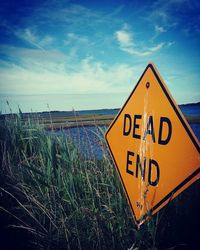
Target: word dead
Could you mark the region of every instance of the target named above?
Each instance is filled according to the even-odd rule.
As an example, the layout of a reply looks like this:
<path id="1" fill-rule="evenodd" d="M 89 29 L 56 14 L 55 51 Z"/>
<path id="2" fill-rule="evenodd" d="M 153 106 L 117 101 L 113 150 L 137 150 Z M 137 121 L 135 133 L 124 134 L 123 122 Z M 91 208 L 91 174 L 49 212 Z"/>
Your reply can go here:
<path id="1" fill-rule="evenodd" d="M 172 124 L 169 118 L 165 117 L 160 117 L 158 127 L 158 131 L 155 131 L 154 121 L 153 116 L 147 116 L 147 120 L 145 125 L 143 134 L 140 133 L 141 129 L 142 119 L 142 115 L 136 114 L 132 117 L 128 114 L 124 114 L 123 135 L 126 136 L 130 136 L 137 140 L 141 140 L 141 139 L 145 141 L 149 136 L 153 143 L 157 143 L 163 146 L 169 144 L 172 134 Z M 131 151 L 127 151 L 126 166 L 126 170 L 127 174 L 129 174 L 138 178 L 140 174 L 142 181 L 147 180 L 148 184 L 152 186 L 156 186 L 159 182 L 160 178 L 160 170 L 158 162 L 154 159 L 145 157 L 145 156 L 141 159 L 139 154 L 135 154 L 135 153 Z"/>
<path id="2" fill-rule="evenodd" d="M 128 136 L 131 134 L 132 137 L 136 139 L 140 139 L 141 137 L 141 135 L 137 133 L 137 131 L 140 127 L 141 123 L 142 115 L 134 115 L 133 120 L 129 114 L 125 114 L 124 117 L 124 121 L 123 134 L 124 136 Z M 170 120 L 166 117 L 161 117 L 160 120 L 158 135 L 158 144 L 160 144 L 165 145 L 169 143 L 172 133 L 172 125 Z M 156 142 L 156 140 L 154 128 L 153 116 L 149 116 L 145 127 L 144 134 L 142 138 L 143 140 L 147 140 L 146 139 L 149 134 L 152 138 L 152 140 L 155 144 Z M 163 139 L 163 134 L 162 136 L 164 126 L 166 127 L 167 125 L 168 129 L 168 134 L 165 139 L 164 137 Z"/>

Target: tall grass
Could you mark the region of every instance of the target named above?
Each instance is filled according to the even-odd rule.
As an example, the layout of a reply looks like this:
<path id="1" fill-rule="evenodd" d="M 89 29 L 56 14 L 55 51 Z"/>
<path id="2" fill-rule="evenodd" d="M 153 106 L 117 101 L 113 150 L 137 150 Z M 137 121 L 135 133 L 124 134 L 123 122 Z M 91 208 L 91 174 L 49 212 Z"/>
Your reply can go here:
<path id="1" fill-rule="evenodd" d="M 163 240 L 157 238 L 166 233 L 163 226 L 167 223 L 164 222 L 160 228 L 161 232 L 157 236 L 158 230 L 158 223 L 160 216 L 152 217 L 139 231 L 133 221 L 132 216 L 116 172 L 111 160 L 106 153 L 103 137 L 104 130 L 97 130 L 97 134 L 102 147 L 102 159 L 98 160 L 91 153 L 92 144 L 88 149 L 87 157 L 83 155 L 74 144 L 72 138 L 63 131 L 57 136 L 45 131 L 39 123 L 33 122 L 30 118 L 24 122 L 21 118 L 22 114 L 11 117 L 1 122 L 0 133 L 0 151 L 1 167 L 0 178 L 1 182 L 0 187 L 0 191 L 3 197 L 8 200 L 10 204 L 5 204 L 0 207 L 0 213 L 10 214 L 15 219 L 15 223 L 11 225 L 17 230 L 26 230 L 31 236 L 31 244 L 34 249 L 156 249 L 156 245 Z M 174 206 L 173 212 L 178 207 Z"/>
<path id="2" fill-rule="evenodd" d="M 15 207 L 11 209 L 7 209 L 7 212 L 18 218 L 16 225 L 12 226 L 27 230 L 33 235 L 33 241 L 39 249 L 119 249 L 127 248 L 131 245 L 134 238 L 134 230 L 135 226 L 132 222 L 130 213 L 114 168 L 110 160 L 103 151 L 102 160 L 97 160 L 93 157 L 88 159 L 81 155 L 72 141 L 70 137 L 63 132 L 58 136 L 53 136 L 42 128 L 34 124 L 29 120 L 24 124 L 18 116 L 13 119 L 7 120 L 1 124 L 1 139 L 2 181 L 6 173 L 8 185 L 6 189 L 1 187 L 1 191 L 12 199 Z M 100 135 L 102 139 L 103 134 Z"/>

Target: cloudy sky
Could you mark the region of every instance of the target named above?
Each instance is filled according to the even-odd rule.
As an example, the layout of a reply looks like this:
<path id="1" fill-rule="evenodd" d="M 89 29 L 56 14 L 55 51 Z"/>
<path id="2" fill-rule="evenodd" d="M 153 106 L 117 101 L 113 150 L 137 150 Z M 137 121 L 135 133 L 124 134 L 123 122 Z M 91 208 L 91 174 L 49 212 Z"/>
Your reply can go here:
<path id="1" fill-rule="evenodd" d="M 120 107 L 123 101 L 127 98 L 149 61 L 153 61 L 159 70 L 172 94 L 179 104 L 200 101 L 200 86 L 199 82 L 200 74 L 200 2 L 196 0 L 159 0 L 155 1 L 101 0 L 86 0 L 82 1 L 62 0 L 38 0 L 32 1 L 8 0 L 0 2 L 0 98 L 5 101 L 5 98 L 18 97 L 18 99 L 30 96 L 57 96 L 56 102 L 60 102 L 58 96 L 69 95 L 74 96 L 74 102 L 78 103 L 75 97 L 77 95 L 106 96 L 106 98 L 98 98 L 88 106 L 87 99 L 80 98 L 78 109 L 108 107 Z M 38 98 L 37 109 L 41 110 Z M 60 108 L 56 104 L 51 109 Z M 51 99 L 47 99 L 51 106 Z"/>

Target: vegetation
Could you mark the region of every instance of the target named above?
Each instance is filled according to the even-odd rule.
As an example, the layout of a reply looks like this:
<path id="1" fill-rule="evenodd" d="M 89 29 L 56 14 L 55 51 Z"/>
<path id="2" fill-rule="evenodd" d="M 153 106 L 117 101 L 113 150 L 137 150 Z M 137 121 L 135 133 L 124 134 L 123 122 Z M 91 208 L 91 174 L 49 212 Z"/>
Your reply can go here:
<path id="1" fill-rule="evenodd" d="M 46 129 L 50 129 L 59 130 L 63 128 L 70 128 L 79 126 L 102 125 L 108 126 L 112 121 L 120 109 L 110 109 L 106 110 L 102 110 L 92 110 L 75 112 L 73 111 L 53 111 L 49 112 L 29 113 L 22 113 L 20 109 L 21 118 L 21 122 L 24 124 L 30 120 L 34 123 L 39 124 Z M 200 115 L 186 115 L 186 118 L 190 124 L 200 124 Z M 0 120 L 9 119 L 16 119 L 18 114 L 14 114 L 10 113 L 12 114 L 0 115 Z M 199 108 L 199 103 L 197 104 L 193 104 L 194 107 Z"/>
<path id="2" fill-rule="evenodd" d="M 22 113 L 5 119 L 0 124 L 0 158 L 1 162 L 0 181 L 0 190 L 1 198 L 0 211 L 1 219 L 7 216 L 10 228 L 16 232 L 23 231 L 29 242 L 25 249 L 133 249 L 163 249 L 167 246 L 180 245 L 185 246 L 184 240 L 176 235 L 178 240 L 174 239 L 174 233 L 177 229 L 170 218 L 177 218 L 174 223 L 179 223 L 183 217 L 174 217 L 182 212 L 177 204 L 181 203 L 183 208 L 187 207 L 184 197 L 180 196 L 167 207 L 169 217 L 167 217 L 166 209 L 159 215 L 154 216 L 138 230 L 134 222 L 117 174 L 110 158 L 105 148 L 102 129 L 97 129 L 97 135 L 102 146 L 102 159 L 98 160 L 90 153 L 90 148 L 86 149 L 91 158 L 82 155 L 74 144 L 71 137 L 61 130 L 60 135 L 56 136 L 49 133 L 42 127 L 39 121 L 30 119 L 23 120 Z M 198 198 L 197 185 L 188 191 L 192 200 Z"/>
<path id="3" fill-rule="evenodd" d="M 28 120 L 31 120 L 33 124 L 34 123 L 39 124 L 45 128 L 50 130 L 52 129 L 56 130 L 60 130 L 62 128 L 70 128 L 80 126 L 101 125 L 109 125 L 114 118 L 114 114 L 103 114 L 87 113 L 81 114 L 83 113 L 69 112 L 48 112 L 50 113 L 44 112 L 46 113 L 30 113 L 22 114 L 21 112 L 21 122 L 26 124 Z M 7 118 L 16 120 L 17 116 L 16 114 L 9 114 L 5 115 L 2 115 L 1 118 L 2 120 Z"/>
<path id="4" fill-rule="evenodd" d="M 14 120 L 7 120 L 1 127 L 1 151 L 2 167 L 4 172 L 2 178 L 6 175 L 9 180 L 9 184 L 6 189 L 1 187 L 1 191 L 13 200 L 15 207 L 7 211 L 18 218 L 17 224 L 13 226 L 28 230 L 28 231 L 33 234 L 35 243 L 42 249 L 56 249 L 56 247 L 67 249 L 82 249 L 103 249 L 130 246 L 131 243 L 126 240 L 134 237 L 133 230 L 134 226 L 131 220 L 131 216 L 119 182 L 114 169 L 109 159 L 104 151 L 102 160 L 88 159 L 84 159 L 77 150 L 70 138 L 63 133 L 59 136 L 53 136 L 45 131 L 39 126 L 33 125 L 31 119 L 24 126 L 19 116 Z M 119 243 L 118 239 L 119 235 L 121 239 Z"/>

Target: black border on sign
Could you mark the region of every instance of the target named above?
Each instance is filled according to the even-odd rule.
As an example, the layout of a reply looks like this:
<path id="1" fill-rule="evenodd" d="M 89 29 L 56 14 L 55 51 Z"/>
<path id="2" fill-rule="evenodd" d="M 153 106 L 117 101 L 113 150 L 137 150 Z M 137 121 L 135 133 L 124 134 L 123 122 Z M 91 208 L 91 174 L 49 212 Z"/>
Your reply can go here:
<path id="1" fill-rule="evenodd" d="M 191 132 L 187 124 L 184 120 L 182 116 L 180 111 L 177 109 L 176 105 L 170 96 L 168 92 L 162 82 L 155 69 L 154 70 L 154 66 L 151 63 L 147 65 L 147 66 L 140 78 L 135 87 L 128 98 L 123 106 L 106 132 L 105 137 L 108 146 L 110 151 L 116 167 L 122 183 L 128 200 L 134 217 L 135 222 L 138 224 L 142 221 L 141 220 L 147 217 L 147 214 L 143 215 L 145 216 L 139 220 L 136 220 L 136 219 L 133 208 L 131 204 L 131 202 L 123 180 L 113 154 L 107 139 L 107 135 L 115 123 L 115 122 L 118 118 L 135 91 L 141 81 L 141 80 L 148 69 L 148 68 L 152 68 L 151 69 L 165 94 L 167 98 L 174 110 L 179 119 L 186 131 L 194 145 L 198 152 L 200 152 L 200 148 L 195 138 Z M 152 212 L 160 207 L 165 201 L 169 199 L 186 184 L 198 174 L 200 173 L 200 168 L 196 170 L 189 176 L 177 186 L 167 195 L 152 208 L 151 211 Z"/>

